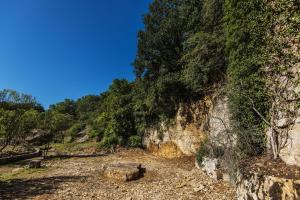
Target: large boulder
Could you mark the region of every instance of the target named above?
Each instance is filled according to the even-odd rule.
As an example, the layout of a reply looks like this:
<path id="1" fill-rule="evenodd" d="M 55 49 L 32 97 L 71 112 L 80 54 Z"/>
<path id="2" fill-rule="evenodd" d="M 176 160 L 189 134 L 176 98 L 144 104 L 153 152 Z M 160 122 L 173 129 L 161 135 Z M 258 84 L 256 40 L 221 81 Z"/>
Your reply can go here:
<path id="1" fill-rule="evenodd" d="M 144 169 L 143 169 L 141 164 L 137 163 L 114 163 L 106 166 L 105 165 L 104 172 L 104 176 L 110 179 L 125 182 L 139 179 L 143 174 L 144 173 Z"/>

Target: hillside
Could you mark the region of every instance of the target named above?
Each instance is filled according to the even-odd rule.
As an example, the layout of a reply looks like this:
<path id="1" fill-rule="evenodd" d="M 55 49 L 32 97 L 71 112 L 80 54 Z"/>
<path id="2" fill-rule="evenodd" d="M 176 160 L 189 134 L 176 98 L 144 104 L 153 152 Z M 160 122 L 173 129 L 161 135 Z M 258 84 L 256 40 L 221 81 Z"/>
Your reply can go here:
<path id="1" fill-rule="evenodd" d="M 51 106 L 46 110 L 30 95 L 21 94 L 12 90 L 0 90 L 0 157 L 42 149 L 45 157 L 48 151 L 60 145 L 64 148 L 69 147 L 68 153 L 81 153 L 90 147 L 83 145 L 94 144 L 90 148 L 95 150 L 91 153 L 100 152 L 110 153 L 107 158 L 68 160 L 63 164 L 72 176 L 88 173 L 87 183 L 82 185 L 72 180 L 69 187 L 83 187 L 88 199 L 93 199 L 95 195 L 101 199 L 138 198 L 142 194 L 146 195 L 143 199 L 225 199 L 221 194 L 228 187 L 226 199 L 300 199 L 299 187 L 300 147 L 300 7 L 299 0 L 153 0 L 149 7 L 149 11 L 143 16 L 144 28 L 138 32 L 138 47 L 133 66 L 136 80 L 115 79 L 108 90 L 98 95 L 88 95 L 76 100 L 67 99 Z M 98 171 L 101 167 L 97 167 L 94 162 L 107 162 L 107 160 L 129 160 L 144 164 L 147 171 L 145 177 L 131 184 L 116 187 L 113 183 L 100 184 L 101 191 L 92 187 L 98 177 L 87 169 Z M 193 186 L 185 185 L 179 188 L 176 184 L 186 179 L 185 175 L 204 185 L 210 185 L 210 190 L 193 192 Z M 63 198 L 59 195 L 71 195 L 70 199 L 75 199 L 73 191 L 60 186 L 49 196 L 39 197 L 39 191 L 34 191 L 36 198 Z M 146 152 L 136 154 L 114 153 L 123 148 L 140 148 Z M 47 178 L 63 175 L 63 170 L 55 169 Z M 45 167 L 50 170 L 52 161 L 46 161 Z M 235 185 L 238 190 L 235 198 L 232 192 Z M 117 196 L 125 189 L 125 196 Z M 187 156 L 192 158 L 187 161 L 181 159 Z M 12 185 L 2 182 L 4 188 Z M 79 167 L 76 162 L 88 165 Z M 40 178 L 44 179 L 46 175 L 43 171 Z M 133 193 L 128 192 L 129 188 L 134 188 Z M 176 162 L 185 162 L 178 166 Z M 89 193 L 89 188 L 93 188 L 93 192 Z M 11 191 L 5 190 L 7 196 Z M 81 144 L 85 147 L 77 149 Z"/>

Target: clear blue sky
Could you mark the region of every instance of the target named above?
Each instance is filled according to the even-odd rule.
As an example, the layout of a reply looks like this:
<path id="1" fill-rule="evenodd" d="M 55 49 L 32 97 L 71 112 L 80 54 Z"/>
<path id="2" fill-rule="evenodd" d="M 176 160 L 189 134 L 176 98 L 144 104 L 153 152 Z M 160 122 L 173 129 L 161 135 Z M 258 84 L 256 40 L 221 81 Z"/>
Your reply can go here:
<path id="1" fill-rule="evenodd" d="M 12 89 L 35 96 L 39 102 L 46 106 L 68 98 L 75 99 L 88 94 L 98 94 L 106 90 L 113 79 L 118 78 L 134 79 L 132 64 L 136 53 L 138 30 L 143 28 L 142 15 L 146 13 L 151 0 L 0 0 L 0 89 Z"/>

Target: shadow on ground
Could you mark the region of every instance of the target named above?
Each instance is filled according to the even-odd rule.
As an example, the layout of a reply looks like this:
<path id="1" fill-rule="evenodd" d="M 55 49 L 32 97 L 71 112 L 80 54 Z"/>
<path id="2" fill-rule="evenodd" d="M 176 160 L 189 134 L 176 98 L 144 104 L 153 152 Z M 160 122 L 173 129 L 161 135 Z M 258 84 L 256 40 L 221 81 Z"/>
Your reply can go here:
<path id="1" fill-rule="evenodd" d="M 86 177 L 80 176 L 56 176 L 58 177 L 53 177 L 34 179 L 26 180 L 20 179 L 16 179 L 9 182 L 4 182 L 0 181 L 0 199 L 25 199 L 39 195 L 48 194 L 50 194 L 57 190 L 60 184 L 66 182 L 71 182 L 83 180 Z"/>

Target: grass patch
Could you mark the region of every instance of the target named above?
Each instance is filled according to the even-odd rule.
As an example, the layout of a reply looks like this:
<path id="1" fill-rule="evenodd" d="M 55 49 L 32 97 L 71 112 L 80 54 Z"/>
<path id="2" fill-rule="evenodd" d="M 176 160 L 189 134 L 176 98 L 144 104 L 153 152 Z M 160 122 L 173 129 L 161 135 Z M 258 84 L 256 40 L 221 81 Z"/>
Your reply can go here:
<path id="1" fill-rule="evenodd" d="M 0 181 L 10 181 L 14 179 L 20 179 L 25 178 L 38 176 L 47 171 L 49 171 L 49 168 L 45 167 L 41 167 L 43 168 L 34 169 L 24 168 L 20 168 L 19 170 L 5 173 L 0 174 Z"/>
<path id="2" fill-rule="evenodd" d="M 88 142 L 86 143 L 67 143 L 63 144 L 61 143 L 57 143 L 51 144 L 51 146 L 61 152 L 72 153 L 76 152 L 81 153 L 88 149 L 98 149 L 98 147 L 97 142 Z"/>

